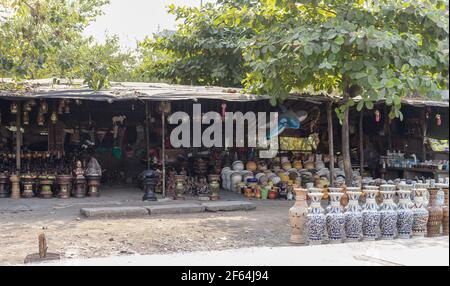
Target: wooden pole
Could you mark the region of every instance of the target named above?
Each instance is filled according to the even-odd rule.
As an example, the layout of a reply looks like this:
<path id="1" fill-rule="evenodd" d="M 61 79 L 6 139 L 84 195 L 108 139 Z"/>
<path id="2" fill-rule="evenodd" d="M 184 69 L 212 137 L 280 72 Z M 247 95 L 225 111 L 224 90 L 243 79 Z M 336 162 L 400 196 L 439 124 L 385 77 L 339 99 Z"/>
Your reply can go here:
<path id="1" fill-rule="evenodd" d="M 21 106 L 20 102 L 16 105 L 18 105 L 16 116 L 16 168 L 17 172 L 20 172 L 21 168 L 21 147 L 22 143 L 21 124 Z"/>
<path id="2" fill-rule="evenodd" d="M 359 124 L 359 138 L 360 164 L 360 168 L 361 176 L 363 175 L 364 169 L 364 152 L 363 133 L 363 123 L 364 113 L 362 109 L 360 113 Z"/>
<path id="3" fill-rule="evenodd" d="M 427 158 L 426 153 L 426 141 L 428 124 L 428 120 L 426 116 L 426 111 L 424 111 L 422 117 L 422 121 L 421 119 L 422 125 L 423 138 L 422 147 L 422 159 L 424 162 Z"/>
<path id="4" fill-rule="evenodd" d="M 393 150 L 391 131 L 390 124 L 389 112 L 387 111 L 387 107 L 383 108 L 385 109 L 385 129 L 387 133 L 388 139 L 388 146 L 390 151 L 392 152 Z"/>
<path id="5" fill-rule="evenodd" d="M 162 111 L 162 153 L 162 192 L 163 198 L 165 198 L 166 188 L 166 183 L 165 179 L 166 175 L 165 160 L 165 113 L 166 112 Z"/>
<path id="6" fill-rule="evenodd" d="M 334 139 L 333 130 L 332 109 L 332 104 L 334 104 L 330 101 L 327 105 L 327 112 L 328 132 L 329 153 L 330 165 L 329 163 L 330 173 L 330 185 L 333 186 L 334 184 L 334 159 L 335 161 L 334 154 Z"/>
<path id="7" fill-rule="evenodd" d="M 149 142 L 149 118 L 148 105 L 148 101 L 146 101 L 145 106 L 145 121 L 146 127 L 145 125 L 146 131 L 146 146 L 147 166 L 147 170 L 151 169 L 150 168 L 150 152 L 149 147 L 150 149 Z"/>

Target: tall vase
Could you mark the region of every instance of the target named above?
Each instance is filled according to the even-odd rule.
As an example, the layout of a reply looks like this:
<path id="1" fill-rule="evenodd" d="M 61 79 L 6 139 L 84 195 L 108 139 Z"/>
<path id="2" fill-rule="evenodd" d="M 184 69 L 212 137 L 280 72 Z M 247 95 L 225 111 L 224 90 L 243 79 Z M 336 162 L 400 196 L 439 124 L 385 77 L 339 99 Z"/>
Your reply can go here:
<path id="1" fill-rule="evenodd" d="M 411 190 L 401 190 L 397 192 L 399 197 L 399 202 L 397 212 L 397 224 L 398 234 L 400 238 L 407 239 L 411 238 L 414 219 L 414 213 L 410 207 L 412 203 L 410 198 L 411 194 Z"/>
<path id="2" fill-rule="evenodd" d="M 383 198 L 383 202 L 380 209 L 381 217 L 380 223 L 381 231 L 381 235 L 382 239 L 391 239 L 395 238 L 397 226 L 397 215 L 396 206 L 393 200 L 394 195 L 396 186 L 394 185 L 380 185 L 381 190 L 380 192 Z"/>
<path id="3" fill-rule="evenodd" d="M 429 216 L 428 210 L 425 208 L 423 200 L 424 195 L 427 191 L 427 189 L 414 189 L 414 205 L 412 209 L 414 217 L 412 230 L 413 236 L 422 237 L 426 235 L 427 231 L 427 224 Z"/>
<path id="4" fill-rule="evenodd" d="M 312 199 L 307 217 L 307 221 L 308 239 L 310 244 L 321 244 L 323 240 L 323 237 L 325 233 L 326 225 L 326 219 L 323 208 L 321 206 L 321 200 L 323 196 L 323 192 L 311 192 L 307 195 Z"/>
<path id="5" fill-rule="evenodd" d="M 449 234 L 449 185 L 447 184 L 436 184 L 436 188 L 437 187 L 441 188 L 444 194 L 444 203 L 442 207 L 443 211 L 442 231 L 443 235 L 448 236 Z"/>
<path id="6" fill-rule="evenodd" d="M 380 225 L 381 215 L 379 212 L 379 207 L 376 201 L 376 197 L 379 192 L 378 187 L 373 187 L 375 188 L 364 189 L 364 193 L 366 198 L 366 202 L 362 213 L 363 215 L 363 239 L 369 241 L 373 241 L 378 237 L 380 230 Z"/>
<path id="7" fill-rule="evenodd" d="M 329 195 L 330 201 L 330 207 L 328 212 L 326 215 L 326 225 L 328 236 L 330 243 L 341 243 L 343 239 L 344 234 L 345 220 L 345 216 L 342 210 L 340 200 L 344 194 L 341 192 L 331 192 L 327 195 Z"/>
<path id="8" fill-rule="evenodd" d="M 295 202 L 294 206 L 290 208 L 289 213 L 290 222 L 291 228 L 291 233 L 290 242 L 297 244 L 305 244 L 306 242 L 305 228 L 307 219 L 308 212 L 308 208 L 306 200 L 307 193 L 307 189 L 298 188 L 294 188 L 295 196 Z"/>
<path id="9" fill-rule="evenodd" d="M 363 218 L 359 204 L 359 197 L 361 196 L 361 192 L 351 191 L 346 191 L 349 199 L 347 210 L 345 213 L 345 230 L 347 241 L 359 241 L 362 236 L 362 232 Z"/>
<path id="10" fill-rule="evenodd" d="M 429 195 L 429 204 L 427 209 L 429 213 L 429 217 L 427 225 L 427 236 L 430 237 L 435 237 L 440 235 L 440 229 L 442 224 L 443 216 L 443 210 L 441 206 L 437 203 L 437 193 L 439 189 L 437 188 L 430 188 L 428 189 Z"/>

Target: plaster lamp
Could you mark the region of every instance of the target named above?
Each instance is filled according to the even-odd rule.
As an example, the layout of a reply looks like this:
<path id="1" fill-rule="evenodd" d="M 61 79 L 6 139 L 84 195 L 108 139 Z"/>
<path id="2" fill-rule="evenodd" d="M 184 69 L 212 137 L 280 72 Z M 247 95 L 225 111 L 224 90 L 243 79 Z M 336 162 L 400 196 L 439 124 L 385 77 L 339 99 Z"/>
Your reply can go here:
<path id="1" fill-rule="evenodd" d="M 10 107 L 10 110 L 11 114 L 17 114 L 18 110 L 18 106 L 17 103 L 13 102 Z"/>
<path id="2" fill-rule="evenodd" d="M 41 100 L 40 104 L 39 111 L 41 114 L 46 114 L 48 111 L 48 105 L 45 100 Z"/>
<path id="3" fill-rule="evenodd" d="M 53 111 L 51 115 L 51 118 L 50 119 L 53 124 L 56 124 L 58 120 L 57 112 L 55 111 Z"/>

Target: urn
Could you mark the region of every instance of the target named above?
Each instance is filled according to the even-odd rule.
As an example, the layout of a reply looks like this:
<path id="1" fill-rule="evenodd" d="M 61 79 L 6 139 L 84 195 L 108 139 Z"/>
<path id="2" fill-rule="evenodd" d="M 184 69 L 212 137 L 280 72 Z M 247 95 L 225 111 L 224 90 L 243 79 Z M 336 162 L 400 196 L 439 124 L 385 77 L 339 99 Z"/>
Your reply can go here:
<path id="1" fill-rule="evenodd" d="M 349 199 L 348 207 L 345 213 L 345 232 L 347 241 L 359 241 L 362 236 L 362 230 L 363 218 L 359 204 L 359 198 L 362 192 L 350 191 L 346 191 Z"/>
<path id="2" fill-rule="evenodd" d="M 320 244 L 323 242 L 323 238 L 325 234 L 326 226 L 326 219 L 323 208 L 321 206 L 321 200 L 323 196 L 323 192 L 311 192 L 307 195 L 312 199 L 307 217 L 307 225 L 308 237 L 309 243 L 313 245 L 316 244 Z"/>
<path id="3" fill-rule="evenodd" d="M 381 193 L 383 200 L 380 210 L 381 218 L 380 222 L 381 234 L 382 239 L 394 239 L 396 234 L 397 228 L 397 207 L 394 201 L 395 190 L 396 186 L 394 185 L 380 185 L 381 190 L 380 193 Z"/>
<path id="4" fill-rule="evenodd" d="M 328 237 L 330 243 L 341 243 L 344 237 L 345 216 L 342 211 L 342 207 L 341 206 L 340 201 L 344 193 L 338 192 L 329 192 L 330 203 L 330 207 L 326 216 L 326 225 Z"/>
<path id="5" fill-rule="evenodd" d="M 305 228 L 307 219 L 308 212 L 307 201 L 306 203 L 307 190 L 300 188 L 294 188 L 295 196 L 295 204 L 290 208 L 289 213 L 291 232 L 290 242 L 296 244 L 305 244 L 306 242 Z"/>
<path id="6" fill-rule="evenodd" d="M 401 190 L 397 192 L 399 197 L 399 202 L 397 210 L 397 222 L 398 234 L 399 238 L 407 239 L 411 238 L 414 218 L 414 213 L 410 207 L 412 203 L 410 198 L 411 194 L 411 190 Z"/>
<path id="7" fill-rule="evenodd" d="M 440 206 L 437 202 L 437 194 L 439 190 L 439 188 L 430 188 L 428 189 L 429 195 L 429 203 L 427 209 L 429 213 L 429 216 L 427 224 L 427 236 L 430 237 L 435 237 L 440 235 L 440 233 L 443 217 L 443 211 L 442 206 Z"/>
<path id="8" fill-rule="evenodd" d="M 376 197 L 379 192 L 378 187 L 374 188 L 367 188 L 363 190 L 366 200 L 363 211 L 362 210 L 363 218 L 363 240 L 371 241 L 375 240 L 378 236 L 380 232 L 380 225 L 381 215 L 379 212 L 379 207 L 376 201 Z"/>
<path id="9" fill-rule="evenodd" d="M 412 232 L 413 236 L 422 237 L 426 235 L 427 231 L 427 224 L 429 216 L 428 210 L 424 207 L 424 195 L 427 191 L 427 189 L 414 189 L 414 204 L 412 209 L 413 213 L 413 223 Z"/>

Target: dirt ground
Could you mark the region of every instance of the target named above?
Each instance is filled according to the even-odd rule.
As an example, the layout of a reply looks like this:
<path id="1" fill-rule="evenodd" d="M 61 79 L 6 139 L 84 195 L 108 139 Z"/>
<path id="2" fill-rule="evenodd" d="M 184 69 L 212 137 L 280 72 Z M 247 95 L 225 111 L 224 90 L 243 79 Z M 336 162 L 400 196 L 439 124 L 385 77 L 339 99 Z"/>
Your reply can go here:
<path id="1" fill-rule="evenodd" d="M 218 250 L 259 246 L 278 246 L 289 245 L 290 230 L 287 210 L 293 205 L 293 201 L 252 201 L 258 204 L 257 210 L 249 211 L 187 214 L 149 216 L 144 218 L 110 219 L 87 219 L 80 216 L 79 211 L 80 207 L 119 205 L 144 205 L 140 202 L 141 192 L 134 190 L 115 190 L 102 195 L 101 199 L 92 198 L 61 200 L 54 199 L 48 200 L 37 199 L 21 200 L 0 199 L 0 265 L 21 264 L 27 255 L 38 252 L 37 236 L 41 233 L 46 233 L 49 252 L 58 253 L 65 259 L 86 258 L 136 254 L 160 254 L 180 252 Z M 233 199 L 244 199 L 240 196 Z"/>

